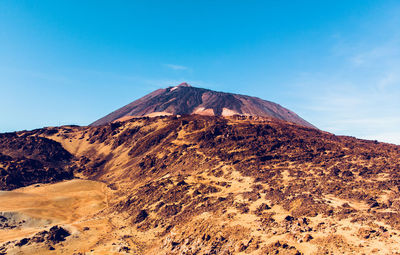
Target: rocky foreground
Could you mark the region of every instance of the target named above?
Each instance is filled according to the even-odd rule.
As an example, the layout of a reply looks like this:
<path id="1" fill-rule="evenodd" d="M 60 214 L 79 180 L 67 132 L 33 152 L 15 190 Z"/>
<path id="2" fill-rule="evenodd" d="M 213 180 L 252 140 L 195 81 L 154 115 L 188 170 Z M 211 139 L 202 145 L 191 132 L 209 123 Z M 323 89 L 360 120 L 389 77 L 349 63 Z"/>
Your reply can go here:
<path id="1" fill-rule="evenodd" d="M 96 127 L 65 126 L 0 135 L 0 196 L 0 254 L 226 254 L 400 254 L 400 146 L 333 135 L 319 130 L 272 119 L 234 116 L 224 117 L 191 115 L 180 117 L 143 117 Z"/>

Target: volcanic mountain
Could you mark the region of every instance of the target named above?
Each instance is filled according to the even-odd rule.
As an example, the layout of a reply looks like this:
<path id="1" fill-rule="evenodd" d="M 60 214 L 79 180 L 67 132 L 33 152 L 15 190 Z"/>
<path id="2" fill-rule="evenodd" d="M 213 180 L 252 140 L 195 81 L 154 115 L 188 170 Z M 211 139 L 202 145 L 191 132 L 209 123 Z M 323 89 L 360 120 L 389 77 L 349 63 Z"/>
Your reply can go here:
<path id="1" fill-rule="evenodd" d="M 0 255 L 9 254 L 173 254 L 178 255 L 235 254 L 400 254 L 400 146 L 335 135 L 316 129 L 293 113 L 275 104 L 260 99 L 189 87 L 186 83 L 179 86 L 156 91 L 111 114 L 89 126 L 63 126 L 0 134 Z"/>
<path id="2" fill-rule="evenodd" d="M 116 121 L 126 120 L 133 117 L 146 116 L 153 117 L 163 115 L 189 115 L 193 114 L 215 116 L 224 116 L 241 115 L 265 117 L 278 119 L 308 127 L 313 127 L 312 125 L 293 112 L 283 107 L 278 104 L 255 97 L 214 91 L 206 89 L 193 87 L 186 83 L 181 83 L 180 85 L 163 89 L 159 89 L 119 109 L 92 123 L 91 126 L 97 126 Z"/>

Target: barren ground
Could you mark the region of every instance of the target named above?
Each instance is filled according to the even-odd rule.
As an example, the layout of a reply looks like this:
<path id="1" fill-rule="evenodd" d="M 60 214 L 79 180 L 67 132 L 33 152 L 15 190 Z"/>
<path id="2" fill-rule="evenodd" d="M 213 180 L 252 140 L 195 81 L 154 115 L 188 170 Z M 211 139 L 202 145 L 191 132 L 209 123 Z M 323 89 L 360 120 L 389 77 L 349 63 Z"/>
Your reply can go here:
<path id="1" fill-rule="evenodd" d="M 246 117 L 221 118 L 205 116 L 139 118 L 98 127 L 70 127 L 48 128 L 18 135 L 43 137 L 57 142 L 74 157 L 66 163 L 74 172 L 74 179 L 27 186 L 0 193 L 0 252 L 13 254 L 278 254 L 400 254 L 400 199 L 399 184 L 400 150 L 399 146 L 336 136 L 317 130 L 269 120 Z M 55 226 L 64 228 L 70 235 L 55 241 L 46 234 L 39 234 Z M 14 160 L 6 158 L 4 171 L 11 172 Z M 45 236 L 44 240 L 37 242 L 39 235 Z"/>

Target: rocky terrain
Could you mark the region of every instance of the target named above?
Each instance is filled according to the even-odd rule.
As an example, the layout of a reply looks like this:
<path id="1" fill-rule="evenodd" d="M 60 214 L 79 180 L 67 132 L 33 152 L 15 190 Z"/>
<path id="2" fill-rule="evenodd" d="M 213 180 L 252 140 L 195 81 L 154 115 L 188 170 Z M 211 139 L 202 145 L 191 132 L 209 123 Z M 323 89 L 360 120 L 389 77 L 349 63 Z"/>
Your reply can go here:
<path id="1" fill-rule="evenodd" d="M 0 212 L 0 254 L 231 254 L 400 254 L 400 146 L 335 135 L 312 128 L 275 119 L 249 116 L 212 116 L 191 115 L 187 116 L 140 117 L 98 126 L 85 127 L 69 126 L 48 128 L 0 135 L 1 171 Z"/>
<path id="2" fill-rule="evenodd" d="M 0 190 L 8 190 L 36 183 L 45 182 L 55 182 L 73 178 L 73 168 L 71 162 L 72 155 L 67 151 L 58 143 L 52 140 L 42 137 L 36 136 L 32 136 L 28 133 L 16 134 L 18 133 L 10 133 L 6 134 L 0 134 Z"/>
<path id="3" fill-rule="evenodd" d="M 314 127 L 309 123 L 301 118 L 295 113 L 275 103 L 258 98 L 242 95 L 214 91 L 206 89 L 193 87 L 186 83 L 181 83 L 180 85 L 157 90 L 119 109 L 92 123 L 92 126 L 102 125 L 116 121 L 126 120 L 133 117 L 150 116 L 148 117 L 171 115 L 188 115 L 192 114 L 212 116 L 229 116 L 236 115 L 255 116 L 272 118 L 286 121 L 309 127 Z"/>

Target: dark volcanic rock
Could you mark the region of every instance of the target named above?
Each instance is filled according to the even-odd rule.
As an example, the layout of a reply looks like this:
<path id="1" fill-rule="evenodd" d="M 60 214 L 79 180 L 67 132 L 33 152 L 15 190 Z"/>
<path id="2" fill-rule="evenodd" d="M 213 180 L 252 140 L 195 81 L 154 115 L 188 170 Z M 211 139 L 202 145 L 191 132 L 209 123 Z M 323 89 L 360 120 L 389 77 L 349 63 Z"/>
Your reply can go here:
<path id="1" fill-rule="evenodd" d="M 136 217 L 134 223 L 139 223 L 143 221 L 148 217 L 148 213 L 144 210 L 141 210 Z"/>
<path id="2" fill-rule="evenodd" d="M 70 236 L 70 233 L 66 230 L 63 228 L 59 226 L 53 226 L 49 231 L 48 233 L 47 240 L 55 244 L 56 243 L 64 241 L 66 237 Z"/>
<path id="3" fill-rule="evenodd" d="M 28 244 L 37 243 L 41 243 L 46 242 L 44 243 L 48 244 L 50 249 L 53 250 L 51 245 L 57 244 L 57 243 L 65 241 L 66 236 L 67 238 L 71 234 L 65 229 L 57 225 L 52 227 L 49 231 L 43 231 L 36 233 L 33 237 L 29 238 L 24 238 L 18 241 L 15 245 L 18 246 L 23 246 Z"/>
<path id="4" fill-rule="evenodd" d="M 0 134 L 0 190 L 9 190 L 37 183 L 43 183 L 54 182 L 66 179 L 70 179 L 73 177 L 72 170 L 70 167 L 73 156 L 68 152 L 58 143 L 52 140 L 43 137 L 35 136 L 29 136 L 25 134 L 10 133 Z"/>

